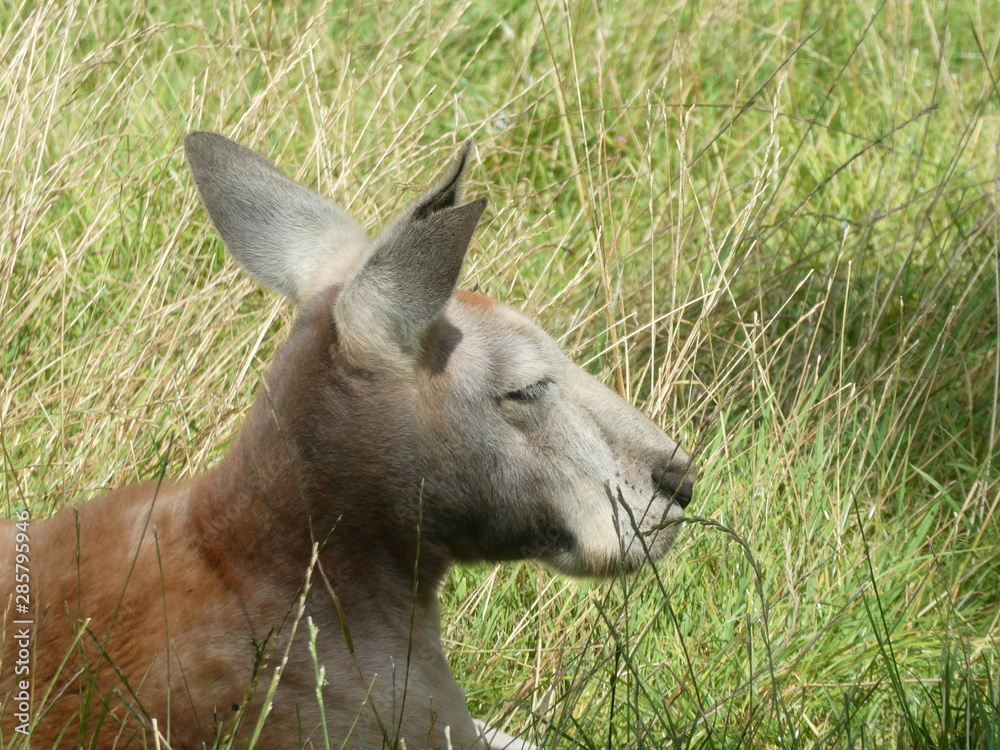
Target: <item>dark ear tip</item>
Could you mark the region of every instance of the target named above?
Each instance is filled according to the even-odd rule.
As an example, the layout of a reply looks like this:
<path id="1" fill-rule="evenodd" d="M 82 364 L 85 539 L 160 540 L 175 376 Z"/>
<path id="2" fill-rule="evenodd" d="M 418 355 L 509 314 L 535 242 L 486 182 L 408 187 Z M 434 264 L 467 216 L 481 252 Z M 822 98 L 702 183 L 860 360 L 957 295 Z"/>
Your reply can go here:
<path id="1" fill-rule="evenodd" d="M 481 215 L 487 206 L 488 202 L 486 197 L 481 197 L 471 202 L 468 205 L 473 208 L 469 209 L 477 212 L 477 218 Z"/>
<path id="2" fill-rule="evenodd" d="M 442 183 L 453 182 L 455 186 L 456 199 L 457 197 L 457 192 L 466 168 L 471 157 L 475 152 L 475 146 L 473 141 L 470 139 L 461 144 L 456 155 L 450 167 L 441 181 Z"/>
<path id="3" fill-rule="evenodd" d="M 470 156 L 474 151 L 474 141 L 470 139 L 460 145 L 456 160 L 461 165 L 461 169 L 465 167 Z"/>
<path id="4" fill-rule="evenodd" d="M 413 214 L 414 219 L 421 220 L 438 211 L 455 206 L 458 202 L 462 178 L 470 155 L 473 149 L 473 142 L 469 140 L 461 145 L 455 158 L 431 189 L 417 201 Z"/>

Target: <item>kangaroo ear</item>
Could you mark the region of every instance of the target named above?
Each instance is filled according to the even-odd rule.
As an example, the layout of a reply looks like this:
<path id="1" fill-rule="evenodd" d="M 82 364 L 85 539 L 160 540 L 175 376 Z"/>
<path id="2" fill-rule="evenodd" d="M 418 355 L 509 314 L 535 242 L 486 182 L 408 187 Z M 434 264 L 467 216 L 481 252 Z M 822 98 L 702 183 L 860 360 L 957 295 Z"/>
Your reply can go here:
<path id="1" fill-rule="evenodd" d="M 464 144 L 452 165 L 433 187 L 398 217 L 379 237 L 361 269 L 347 283 L 338 302 L 335 313 L 343 349 L 356 366 L 367 368 L 376 366 L 392 351 L 414 356 L 422 350 L 426 331 L 439 315 L 452 295 L 474 230 L 486 204 L 485 198 L 457 206 L 460 183 L 471 148 L 469 142 Z"/>
<path id="2" fill-rule="evenodd" d="M 199 131 L 187 135 L 183 146 L 201 197 L 215 226 L 229 251 L 248 273 L 266 285 L 299 302 L 326 286 L 345 280 L 367 251 L 369 243 L 362 228 L 343 211 L 279 172 L 269 161 L 243 146 L 213 132 Z"/>

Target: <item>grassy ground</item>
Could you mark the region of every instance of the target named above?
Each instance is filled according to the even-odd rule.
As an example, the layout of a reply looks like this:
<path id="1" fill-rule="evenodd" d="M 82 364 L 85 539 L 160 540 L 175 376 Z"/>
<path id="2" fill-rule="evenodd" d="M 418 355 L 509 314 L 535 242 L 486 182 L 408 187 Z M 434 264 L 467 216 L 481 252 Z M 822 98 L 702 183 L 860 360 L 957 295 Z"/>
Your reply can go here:
<path id="1" fill-rule="evenodd" d="M 372 226 L 382 225 L 468 137 L 480 146 L 466 194 L 490 198 L 464 282 L 529 310 L 588 368 L 622 391 L 696 452 L 702 474 L 681 545 L 657 569 L 614 583 L 566 582 L 531 564 L 458 571 L 445 591 L 447 647 L 475 712 L 551 748 L 1000 747 L 1000 396 L 1000 217 L 1000 4 L 986 0 L 847 2 L 514 2 L 339 2 L 34 3 L 0 5 L 0 505 L 7 516 L 26 504 L 36 516 L 156 473 L 165 457 L 172 475 L 200 472 L 216 460 L 239 425 L 292 310 L 239 274 L 210 229 L 179 150 L 188 129 L 212 128 L 253 146 Z"/>

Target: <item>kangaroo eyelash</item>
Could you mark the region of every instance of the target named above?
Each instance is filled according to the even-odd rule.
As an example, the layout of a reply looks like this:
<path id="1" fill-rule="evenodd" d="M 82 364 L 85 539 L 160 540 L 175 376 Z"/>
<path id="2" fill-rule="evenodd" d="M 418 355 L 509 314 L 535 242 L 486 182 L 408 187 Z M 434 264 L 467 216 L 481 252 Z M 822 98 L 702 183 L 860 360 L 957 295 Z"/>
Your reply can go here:
<path id="1" fill-rule="evenodd" d="M 527 402 L 535 401 L 544 395 L 553 381 L 548 378 L 544 378 L 522 388 L 516 389 L 508 392 L 504 394 L 503 398 L 510 401 Z"/>

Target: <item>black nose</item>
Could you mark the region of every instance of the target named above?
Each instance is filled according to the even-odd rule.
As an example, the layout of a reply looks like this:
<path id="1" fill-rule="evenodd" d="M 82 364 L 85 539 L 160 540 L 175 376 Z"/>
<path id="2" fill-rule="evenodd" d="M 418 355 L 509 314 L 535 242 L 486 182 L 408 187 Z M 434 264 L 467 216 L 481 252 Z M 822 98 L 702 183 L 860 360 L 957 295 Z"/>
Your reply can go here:
<path id="1" fill-rule="evenodd" d="M 662 469 L 653 471 L 652 479 L 657 492 L 671 499 L 684 509 L 689 505 L 693 497 L 693 481 L 686 476 L 671 470 Z"/>

